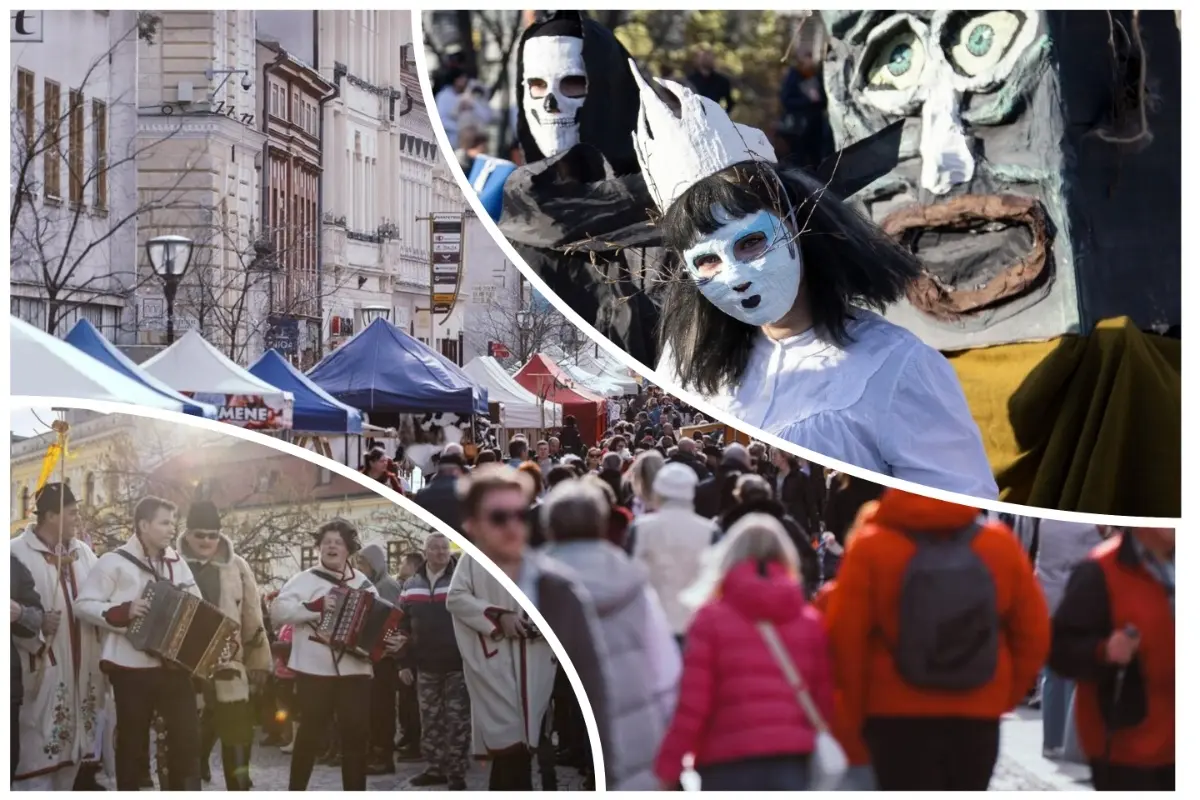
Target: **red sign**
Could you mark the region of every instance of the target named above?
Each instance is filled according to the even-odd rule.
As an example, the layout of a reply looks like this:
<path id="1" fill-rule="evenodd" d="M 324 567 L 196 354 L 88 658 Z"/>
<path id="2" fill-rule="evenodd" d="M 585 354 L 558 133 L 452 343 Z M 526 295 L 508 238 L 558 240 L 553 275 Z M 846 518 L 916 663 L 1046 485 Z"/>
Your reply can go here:
<path id="1" fill-rule="evenodd" d="M 489 355 L 498 359 L 505 359 L 511 357 L 511 353 L 505 344 L 497 342 L 489 342 Z"/>

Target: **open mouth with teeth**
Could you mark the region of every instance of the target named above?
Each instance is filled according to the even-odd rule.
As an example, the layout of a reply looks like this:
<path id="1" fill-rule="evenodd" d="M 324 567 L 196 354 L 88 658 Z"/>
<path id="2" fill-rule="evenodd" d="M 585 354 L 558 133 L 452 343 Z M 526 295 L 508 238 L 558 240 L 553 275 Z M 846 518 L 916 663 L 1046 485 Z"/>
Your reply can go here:
<path id="1" fill-rule="evenodd" d="M 923 272 L 907 289 L 907 298 L 915 308 L 937 319 L 947 321 L 1007 302 L 1029 291 L 1047 269 L 1049 234 L 1044 210 L 1036 198 L 1007 194 L 1003 195 L 965 195 L 930 205 L 907 206 L 890 214 L 882 221 L 882 228 L 922 260 Z"/>
<path id="2" fill-rule="evenodd" d="M 532 111 L 535 120 L 540 124 L 546 126 L 570 127 L 578 124 L 578 120 L 577 115 L 568 116 L 562 113 L 554 114 L 546 114 L 540 113 L 536 110 Z"/>

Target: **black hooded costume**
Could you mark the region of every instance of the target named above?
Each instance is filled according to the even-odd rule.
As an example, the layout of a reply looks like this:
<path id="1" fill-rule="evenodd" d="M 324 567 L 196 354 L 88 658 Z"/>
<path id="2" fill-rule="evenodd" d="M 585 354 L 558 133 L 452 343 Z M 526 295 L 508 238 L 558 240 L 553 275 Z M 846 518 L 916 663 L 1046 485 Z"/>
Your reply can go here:
<path id="1" fill-rule="evenodd" d="M 644 365 L 655 366 L 658 356 L 657 338 L 659 273 L 668 255 L 650 219 L 654 204 L 639 170 L 632 139 L 640 104 L 638 88 L 628 68 L 628 53 L 608 29 L 576 12 L 556 12 L 553 16 L 526 29 L 519 45 L 517 71 L 518 98 L 517 133 L 527 162 L 506 180 L 500 229 L 529 266 L 551 290 L 586 321 Z M 579 143 L 562 153 L 546 159 L 535 142 L 525 118 L 524 46 L 531 37 L 581 35 L 588 82 L 587 96 L 579 112 Z"/>

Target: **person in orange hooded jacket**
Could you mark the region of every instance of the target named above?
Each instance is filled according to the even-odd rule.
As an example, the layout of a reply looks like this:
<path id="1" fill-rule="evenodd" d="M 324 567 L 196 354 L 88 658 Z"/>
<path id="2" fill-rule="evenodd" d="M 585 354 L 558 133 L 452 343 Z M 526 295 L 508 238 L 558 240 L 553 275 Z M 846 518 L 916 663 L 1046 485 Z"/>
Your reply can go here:
<path id="1" fill-rule="evenodd" d="M 847 550 L 830 603 L 828 622 L 840 692 L 839 725 L 851 732 L 862 732 L 880 790 L 987 790 L 998 755 L 1001 717 L 1021 702 L 1043 666 L 1050 648 L 1050 620 L 1047 605 L 1029 560 L 1010 530 L 1000 522 L 984 522 L 970 545 L 995 578 L 1001 649 L 992 682 L 970 691 L 927 690 L 910 685 L 899 675 L 891 650 L 898 637 L 900 600 L 908 563 L 918 548 L 905 531 L 953 534 L 979 520 L 980 510 L 889 488 L 874 507 L 865 508 L 852 544 Z"/>

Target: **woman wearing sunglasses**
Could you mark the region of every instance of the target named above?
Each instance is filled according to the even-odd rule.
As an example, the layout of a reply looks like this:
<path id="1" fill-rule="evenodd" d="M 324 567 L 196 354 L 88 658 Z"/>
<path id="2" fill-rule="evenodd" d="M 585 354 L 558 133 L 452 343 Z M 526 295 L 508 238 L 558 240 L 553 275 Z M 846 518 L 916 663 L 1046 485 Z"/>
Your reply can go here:
<path id="1" fill-rule="evenodd" d="M 271 665 L 271 655 L 262 617 L 257 585 L 252 570 L 246 560 L 234 552 L 231 540 L 221 532 L 222 522 L 218 509 L 211 501 L 197 501 L 189 507 L 186 530 L 177 541 L 177 549 L 189 566 L 204 599 L 239 624 L 240 646 L 231 660 L 218 668 L 213 681 L 205 685 L 201 721 L 201 774 L 205 781 L 211 780 L 209 757 L 217 738 L 221 743 L 221 759 L 227 791 L 248 791 L 250 787 L 250 758 L 253 735 L 254 716 L 250 699 L 251 687 L 262 689 Z"/>

